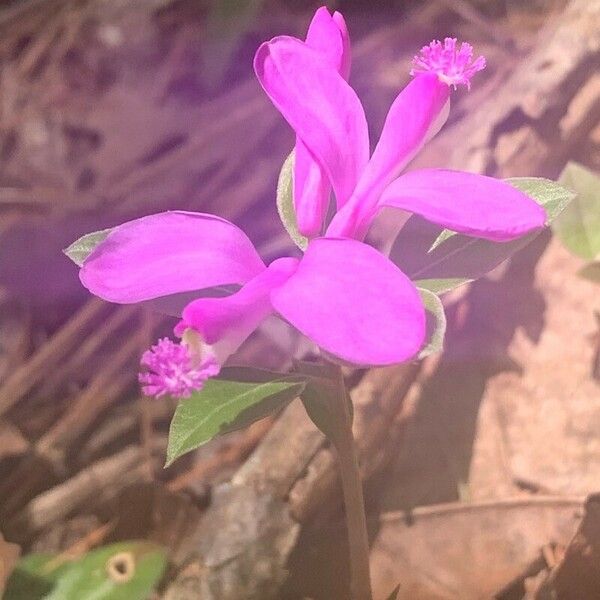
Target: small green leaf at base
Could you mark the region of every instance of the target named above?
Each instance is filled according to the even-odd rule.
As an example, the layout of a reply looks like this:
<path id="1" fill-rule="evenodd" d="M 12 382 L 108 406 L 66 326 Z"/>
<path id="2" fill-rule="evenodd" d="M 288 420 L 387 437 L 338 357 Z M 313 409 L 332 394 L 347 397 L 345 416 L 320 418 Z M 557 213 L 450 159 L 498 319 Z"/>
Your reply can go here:
<path id="1" fill-rule="evenodd" d="M 559 181 L 566 186 L 576 192 L 577 196 L 558 218 L 553 222 L 553 230 L 567 248 L 573 253 L 581 258 L 593 260 L 600 256 L 600 177 L 576 162 L 569 162 L 561 174 Z"/>
<path id="2" fill-rule="evenodd" d="M 105 240 L 106 238 L 112 230 L 111 228 L 90 233 L 89 233 L 81 237 L 64 250 L 64 254 L 80 267 L 82 266 L 85 260 L 98 244 Z"/>
<path id="3" fill-rule="evenodd" d="M 168 442 L 166 466 L 170 465 L 179 457 L 203 444 L 218 435 L 242 428 L 274 412 L 299 395 L 304 388 L 304 383 L 297 377 L 291 377 L 261 382 L 246 382 L 211 379 L 206 382 L 202 390 L 194 394 L 189 398 L 181 401 L 176 410 L 171 423 Z"/>
<path id="4" fill-rule="evenodd" d="M 515 240 L 501 243 L 455 233 L 433 225 L 417 215 L 413 215 L 408 220 L 395 242 L 390 253 L 390 259 L 402 269 L 415 283 L 418 287 L 439 294 L 446 292 L 485 275 L 533 240 L 542 230 L 533 231 Z M 553 181 L 540 178 L 513 178 L 506 181 L 526 194 L 543 206 L 547 214 L 547 223 L 551 223 L 566 207 L 573 198 L 575 194 Z"/>
<path id="5" fill-rule="evenodd" d="M 286 230 L 295 244 L 302 250 L 306 250 L 308 243 L 308 239 L 300 233 L 298 229 L 293 198 L 293 175 L 295 155 L 293 150 L 288 156 L 284 162 L 279 175 L 277 187 L 277 207 L 280 218 Z"/>

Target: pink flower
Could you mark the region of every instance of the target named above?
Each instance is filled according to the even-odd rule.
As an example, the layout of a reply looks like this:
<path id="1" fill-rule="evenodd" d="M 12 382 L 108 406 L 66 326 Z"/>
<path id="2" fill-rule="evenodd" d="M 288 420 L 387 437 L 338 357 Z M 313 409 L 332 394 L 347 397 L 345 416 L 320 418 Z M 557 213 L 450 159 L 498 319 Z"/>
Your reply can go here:
<path id="1" fill-rule="evenodd" d="M 281 257 L 266 266 L 245 234 L 233 224 L 209 214 L 173 211 L 140 218 L 117 226 L 88 256 L 80 271 L 80 280 L 93 294 L 113 302 L 129 304 L 215 286 L 240 285 L 240 290 L 226 297 L 199 297 L 185 307 L 174 333 L 183 338 L 182 347 L 163 340 L 143 355 L 142 364 L 150 370 L 139 377 L 147 394 L 158 396 L 168 394 L 183 398 L 200 388 L 206 378 L 217 373 L 220 367 L 269 314 L 277 314 L 299 330 L 330 355 L 358 365 L 386 365 L 403 362 L 416 354 L 423 344 L 425 332 L 425 313 L 417 290 L 400 269 L 375 249 L 357 240 L 319 238 L 312 240 L 302 258 Z"/>
<path id="2" fill-rule="evenodd" d="M 394 101 L 374 153 L 370 157 L 367 125 L 361 103 L 347 81 L 350 65 L 349 39 L 342 15 L 321 8 L 315 14 L 305 41 L 280 36 L 261 46 L 255 57 L 256 72 L 265 90 L 296 132 L 294 184 L 294 199 L 300 231 L 312 239 L 301 259 L 282 257 L 266 266 L 247 236 L 231 222 L 208 214 L 176 211 L 143 217 L 115 228 L 86 258 L 80 272 L 81 282 L 94 294 L 111 302 L 134 303 L 184 293 L 198 294 L 184 309 L 174 333 L 183 339 L 179 345 L 164 338 L 143 355 L 140 380 L 147 395 L 187 397 L 218 370 L 268 315 L 277 314 L 333 357 L 362 366 L 388 365 L 408 360 L 420 350 L 425 337 L 425 312 L 415 285 L 385 256 L 361 241 L 379 208 L 389 206 L 413 212 L 455 231 L 499 241 L 510 240 L 544 224 L 545 212 L 530 198 L 499 180 L 466 173 L 431 169 L 397 175 L 446 119 L 449 103 L 448 85 L 469 84 L 470 77 L 484 66 L 483 59 L 471 62 L 472 48 L 464 43 L 457 53 L 455 39 L 429 45 L 415 61 L 416 76 Z M 325 237 L 319 237 L 332 187 L 338 208 Z M 238 285 L 238 291 L 226 297 L 202 297 L 202 288 Z"/>
<path id="3" fill-rule="evenodd" d="M 472 62 L 472 47 L 464 43 L 457 51 L 456 40 L 447 38 L 444 43 L 431 42 L 414 61 L 413 79 L 399 94 L 391 106 L 374 153 L 369 157 L 368 128 L 363 108 L 356 94 L 336 67 L 309 43 L 287 36 L 279 36 L 260 46 L 255 57 L 255 72 L 262 86 L 332 185 L 338 210 L 325 232 L 328 237 L 364 238 L 373 219 L 382 207 L 393 207 L 418 214 L 437 224 L 455 231 L 495 241 L 509 241 L 545 224 L 545 212 L 535 201 L 506 183 L 489 177 L 449 170 L 423 169 L 398 176 L 426 142 L 436 134 L 447 119 L 449 109 L 450 85 L 470 85 L 470 78 L 486 65 L 482 56 Z M 300 230 L 307 235 L 313 235 L 318 228 L 313 221 L 311 226 Z M 314 210 L 315 219 L 322 223 L 323 210 Z M 295 166 L 295 179 L 302 178 L 302 166 Z"/>

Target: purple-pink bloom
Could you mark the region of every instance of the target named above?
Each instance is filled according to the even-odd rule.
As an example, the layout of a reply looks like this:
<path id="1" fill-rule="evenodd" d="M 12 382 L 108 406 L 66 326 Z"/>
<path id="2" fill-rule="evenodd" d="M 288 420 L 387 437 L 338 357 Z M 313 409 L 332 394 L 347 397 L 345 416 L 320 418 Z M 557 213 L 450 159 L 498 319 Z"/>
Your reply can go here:
<path id="1" fill-rule="evenodd" d="M 415 77 L 393 102 L 374 152 L 370 157 L 367 122 L 359 98 L 347 82 L 350 65 L 350 41 L 342 15 L 320 8 L 315 14 L 305 41 L 281 35 L 260 47 L 255 56 L 255 70 L 266 92 L 296 132 L 294 184 L 294 200 L 301 232 L 311 238 L 303 258 L 284 257 L 265 265 L 248 237 L 232 223 L 209 214 L 174 211 L 144 217 L 116 227 L 86 258 L 80 272 L 81 282 L 95 295 L 116 303 L 134 303 L 184 293 L 198 294 L 184 309 L 174 332 L 183 340 L 178 344 L 164 338 L 143 355 L 140 381 L 148 395 L 186 397 L 212 377 L 268 315 L 276 314 L 303 333 L 330 356 L 361 366 L 389 365 L 409 360 L 422 348 L 425 334 L 425 312 L 416 287 L 387 257 L 361 241 L 378 210 L 385 205 L 415 213 L 452 230 L 497 241 L 510 240 L 544 224 L 546 214 L 538 204 L 514 188 L 493 178 L 454 171 L 425 169 L 398 176 L 415 154 L 444 125 L 449 109 L 449 85 L 469 84 L 470 78 L 485 65 L 482 58 L 472 61 L 472 48 L 464 43 L 457 52 L 455 39 L 429 45 L 415 60 Z M 319 237 L 332 187 L 338 209 L 324 237 Z M 226 297 L 202 297 L 201 289 L 234 285 L 240 289 Z"/>
<path id="2" fill-rule="evenodd" d="M 181 345 L 163 341 L 143 356 L 143 365 L 150 371 L 140 376 L 146 393 L 157 396 L 168 394 L 183 398 L 202 386 L 203 381 L 217 371 L 268 315 L 277 314 L 308 337 L 328 354 L 341 360 L 364 366 L 387 365 L 403 362 L 414 356 L 422 346 L 425 334 L 425 312 L 418 292 L 410 280 L 386 256 L 358 240 L 321 238 L 312 240 L 302 258 L 281 257 L 265 266 L 247 236 L 234 225 L 208 214 L 174 211 L 144 217 L 118 226 L 88 256 L 80 270 L 80 280 L 94 295 L 118 303 L 130 303 L 222 285 L 237 284 L 242 287 L 227 297 L 200 297 L 185 306 L 174 333 L 183 339 Z M 204 258 L 214 259 L 215 265 L 204 263 Z M 220 248 L 224 255 L 212 257 Z"/>
<path id="3" fill-rule="evenodd" d="M 437 224 L 462 233 L 496 241 L 508 241 L 545 224 L 545 211 L 532 199 L 503 182 L 487 177 L 455 171 L 429 169 L 413 171 L 408 179 L 399 175 L 427 141 L 437 133 L 447 119 L 449 108 L 449 86 L 470 85 L 470 79 L 486 65 L 482 56 L 472 61 L 472 46 L 463 43 L 457 50 L 456 39 L 447 38 L 444 43 L 434 42 L 424 48 L 414 62 L 413 79 L 399 94 L 391 106 L 378 142 L 370 158 L 367 124 L 363 108 L 355 92 L 340 73 L 304 42 L 290 36 L 279 36 L 260 46 L 255 57 L 255 72 L 262 86 L 332 184 L 338 209 L 326 231 L 327 237 L 351 237 L 363 240 L 373 219 L 384 205 L 418 214 Z M 415 193 L 416 188 L 428 193 Z"/>

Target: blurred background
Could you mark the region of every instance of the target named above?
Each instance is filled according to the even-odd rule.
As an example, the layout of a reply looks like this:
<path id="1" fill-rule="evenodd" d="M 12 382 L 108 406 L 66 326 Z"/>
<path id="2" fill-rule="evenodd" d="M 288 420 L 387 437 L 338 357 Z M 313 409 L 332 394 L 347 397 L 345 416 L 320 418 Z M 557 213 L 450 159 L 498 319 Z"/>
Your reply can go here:
<path id="1" fill-rule="evenodd" d="M 274 208 L 277 174 L 295 139 L 261 90 L 252 72 L 252 56 L 260 42 L 282 33 L 303 37 L 318 2 L 299 0 L 7 0 L 0 2 L 0 532 L 22 552 L 47 552 L 75 560 L 103 544 L 132 539 L 152 540 L 166 549 L 169 567 L 153 593 L 155 598 L 240 598 L 331 599 L 348 597 L 343 523 L 333 455 L 296 401 L 279 415 L 218 439 L 163 469 L 172 402 L 143 400 L 135 381 L 142 350 L 174 324 L 142 307 L 115 307 L 90 298 L 62 250 L 82 234 L 169 208 L 217 213 L 243 227 L 268 261 L 293 249 Z M 539 583 L 551 572 L 565 598 L 600 598 L 600 588 L 574 588 L 600 581 L 599 563 L 573 571 L 563 568 L 566 545 L 586 512 L 583 497 L 600 490 L 600 338 L 598 285 L 576 276 L 583 263 L 547 231 L 491 275 L 445 297 L 449 327 L 444 352 L 415 365 L 347 373 L 356 407 L 356 431 L 367 488 L 376 597 L 383 599 L 401 581 L 400 598 L 542 598 Z M 430 40 L 450 36 L 471 42 L 488 63 L 469 91 L 456 91 L 448 124 L 413 164 L 463 169 L 502 177 L 529 175 L 557 178 L 569 160 L 600 172 L 600 2 L 596 0 L 340 0 L 327 5 L 344 13 L 353 41 L 352 83 L 365 106 L 373 140 L 377 138 L 390 103 L 409 78 L 411 57 Z M 284 369 L 299 340 L 279 323 L 269 322 L 243 349 L 238 359 Z M 0 543 L 0 581 L 14 563 L 15 547 Z M 384 221 L 374 229 L 374 239 L 387 228 Z"/>

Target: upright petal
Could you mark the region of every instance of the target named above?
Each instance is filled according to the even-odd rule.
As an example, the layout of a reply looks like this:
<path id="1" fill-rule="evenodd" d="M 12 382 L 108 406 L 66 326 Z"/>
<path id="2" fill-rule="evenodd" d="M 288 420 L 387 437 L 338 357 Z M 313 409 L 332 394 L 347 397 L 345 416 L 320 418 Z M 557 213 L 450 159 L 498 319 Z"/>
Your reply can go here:
<path id="1" fill-rule="evenodd" d="M 297 39 L 283 36 L 261 45 L 255 56 L 255 69 L 258 79 L 270 98 L 325 171 L 333 186 L 339 207 L 349 198 L 368 159 L 369 151 L 367 124 L 362 106 L 355 92 L 337 71 L 324 61 L 321 54 Z"/>
<path id="2" fill-rule="evenodd" d="M 294 203 L 299 232 L 310 238 L 320 234 L 322 225 L 329 203 L 331 185 L 324 170 L 312 155 L 299 136 L 296 138 L 293 186 L 294 186 Z M 350 68 L 350 42 L 345 22 L 341 14 L 336 12 L 333 17 L 325 6 L 316 11 L 309 27 L 306 39 L 306 45 L 321 53 L 323 58 L 347 80 Z"/>
<path id="3" fill-rule="evenodd" d="M 308 29 L 305 43 L 310 47 L 318 51 L 327 62 L 347 80 L 350 67 L 350 43 L 348 31 L 343 16 L 337 11 L 332 16 L 326 7 L 320 7 L 315 13 Z"/>
<path id="4" fill-rule="evenodd" d="M 144 217 L 123 224 L 113 229 L 106 239 L 95 248 L 85 261 L 80 272 L 80 278 L 84 286 L 94 294 L 108 301 L 125 304 L 138 302 L 168 295 L 220 285 L 244 283 L 264 270 L 265 266 L 248 237 L 232 223 L 213 215 L 179 211 L 171 211 Z"/>
<path id="5" fill-rule="evenodd" d="M 527 195 L 505 182 L 494 178 L 465 172 L 437 169 L 424 169 L 407 173 L 396 180 L 386 189 L 381 199 L 381 206 L 395 207 L 420 215 L 432 222 L 458 232 L 499 242 L 512 240 L 534 229 L 544 227 L 546 216 L 544 209 Z"/>
<path id="6" fill-rule="evenodd" d="M 354 240 L 318 238 L 311 242 L 295 273 L 280 287 L 271 292 L 271 304 L 283 317 L 327 352 L 349 362 L 361 365 L 386 365 L 403 362 L 417 354 L 423 342 L 425 331 L 425 312 L 417 290 L 406 276 L 383 255 L 370 246 Z"/>
<path id="7" fill-rule="evenodd" d="M 428 73 L 416 77 L 402 90 L 393 103 L 389 111 L 378 143 L 370 160 L 362 174 L 352 197 L 334 218 L 327 235 L 363 238 L 371 221 L 377 210 L 377 203 L 383 191 L 389 183 L 395 179 L 429 139 L 437 133 L 446 121 L 449 110 L 449 87 L 434 74 Z"/>
<path id="8" fill-rule="evenodd" d="M 273 310 L 270 300 L 270 293 L 285 282 L 296 270 L 299 261 L 294 258 L 281 258 L 276 260 L 234 294 L 223 298 L 201 298 L 193 301 L 184 308 L 181 320 L 175 328 L 176 335 L 183 335 L 186 330 L 191 329 L 199 333 L 205 343 L 211 346 L 221 364 L 233 353 Z"/>
<path id="9" fill-rule="evenodd" d="M 339 71 L 342 76 L 345 80 L 349 79 L 351 67 L 351 43 L 349 34 L 345 20 L 341 12 L 335 11 L 333 15 L 333 19 L 340 31 L 342 38 L 342 58 Z"/>

